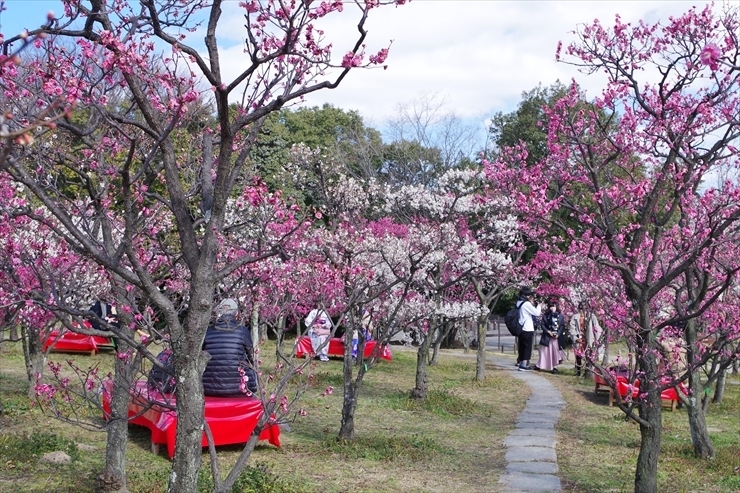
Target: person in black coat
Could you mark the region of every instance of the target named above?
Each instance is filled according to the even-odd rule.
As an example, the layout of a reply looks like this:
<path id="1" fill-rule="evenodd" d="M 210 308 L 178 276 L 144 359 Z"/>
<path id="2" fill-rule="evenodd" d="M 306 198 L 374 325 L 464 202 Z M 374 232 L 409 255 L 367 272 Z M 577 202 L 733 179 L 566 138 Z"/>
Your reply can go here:
<path id="1" fill-rule="evenodd" d="M 224 299 L 216 309 L 217 320 L 208 327 L 202 349 L 211 355 L 204 372 L 202 380 L 205 395 L 221 397 L 240 397 L 258 392 L 258 384 L 257 375 L 253 367 L 253 347 L 250 330 L 236 320 L 238 305 L 234 299 Z"/>
<path id="2" fill-rule="evenodd" d="M 88 309 L 94 316 L 87 318 L 87 321 L 93 329 L 105 332 L 109 332 L 110 341 L 114 349 L 117 351 L 118 347 L 118 339 L 114 333 L 110 333 L 109 328 L 106 323 L 119 330 L 121 326 L 117 313 L 116 308 L 109 303 L 98 300 Z"/>
<path id="3" fill-rule="evenodd" d="M 107 327 L 101 324 L 99 320 L 102 320 L 120 329 L 120 324 L 115 307 L 106 302 L 98 300 L 90 307 L 89 311 L 93 313 L 96 317 L 91 317 L 87 320 L 93 328 L 100 331 L 108 331 Z"/>

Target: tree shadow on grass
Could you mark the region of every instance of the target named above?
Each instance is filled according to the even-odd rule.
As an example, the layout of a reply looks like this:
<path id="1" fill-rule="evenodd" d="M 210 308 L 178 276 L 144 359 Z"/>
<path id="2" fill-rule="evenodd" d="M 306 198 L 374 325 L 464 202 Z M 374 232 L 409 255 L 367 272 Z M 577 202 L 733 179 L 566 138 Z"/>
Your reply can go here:
<path id="1" fill-rule="evenodd" d="M 573 390 L 574 392 L 586 401 L 592 404 L 597 405 L 603 405 L 608 406 L 609 400 L 609 392 L 605 390 L 601 390 L 597 392 L 595 392 L 593 387 L 588 388 L 584 387 L 574 387 Z"/>

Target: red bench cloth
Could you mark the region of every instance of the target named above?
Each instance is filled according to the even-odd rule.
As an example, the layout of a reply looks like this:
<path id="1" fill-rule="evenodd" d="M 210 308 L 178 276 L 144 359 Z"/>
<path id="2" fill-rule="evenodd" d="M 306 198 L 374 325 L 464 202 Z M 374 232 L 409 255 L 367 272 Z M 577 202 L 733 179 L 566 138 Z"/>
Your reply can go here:
<path id="1" fill-rule="evenodd" d="M 617 382 L 617 390 L 621 398 L 625 399 L 629 392 L 629 387 L 626 376 L 622 374 L 617 374 L 616 378 Z M 673 409 L 678 400 L 678 396 L 676 387 L 670 387 L 661 391 L 661 400 L 666 401 L 671 401 L 671 408 Z M 594 373 L 594 381 L 596 386 L 595 390 L 597 391 L 602 387 L 608 388 L 611 394 L 611 389 L 605 379 Z M 635 380 L 632 389 L 632 399 L 638 398 L 640 385 L 640 380 Z M 682 382 L 679 387 L 682 393 L 687 394 L 687 390 Z M 613 405 L 613 397 L 610 395 L 610 405 Z"/>
<path id="2" fill-rule="evenodd" d="M 112 347 L 112 342 L 110 338 L 99 336 L 91 336 L 77 333 L 64 329 L 51 331 L 44 341 L 42 338 L 43 348 L 44 352 L 53 344 L 52 350 L 66 352 L 83 352 L 93 354 L 97 353 L 101 346 Z"/>
<path id="3" fill-rule="evenodd" d="M 306 355 L 313 355 L 313 351 L 311 343 L 310 337 L 306 336 L 302 336 L 296 343 L 296 357 L 300 358 Z M 329 356 L 344 357 L 344 342 L 342 338 L 332 338 L 329 340 L 328 353 Z M 377 341 L 370 340 L 365 342 L 364 355 L 365 359 L 371 356 L 377 345 Z M 392 360 L 392 355 L 389 347 L 385 346 L 379 357 L 386 360 Z"/>
<path id="4" fill-rule="evenodd" d="M 205 396 L 205 418 L 210 428 L 215 446 L 244 443 L 248 441 L 262 414 L 263 408 L 261 400 L 255 397 L 219 397 Z M 149 392 L 146 380 L 139 380 L 132 389 L 128 410 L 128 416 L 131 423 L 147 427 L 151 432 L 151 441 L 153 445 L 165 444 L 170 459 L 174 456 L 177 416 L 176 412 L 156 403 L 175 404 L 174 394 L 166 397 L 155 391 Z M 280 448 L 280 430 L 277 424 L 269 424 L 260 434 L 259 439 L 267 441 Z M 108 381 L 103 393 L 103 406 L 105 419 L 110 415 L 110 385 Z M 204 431 L 202 441 L 203 448 L 209 444 Z M 151 399 L 153 404 L 147 409 Z"/>

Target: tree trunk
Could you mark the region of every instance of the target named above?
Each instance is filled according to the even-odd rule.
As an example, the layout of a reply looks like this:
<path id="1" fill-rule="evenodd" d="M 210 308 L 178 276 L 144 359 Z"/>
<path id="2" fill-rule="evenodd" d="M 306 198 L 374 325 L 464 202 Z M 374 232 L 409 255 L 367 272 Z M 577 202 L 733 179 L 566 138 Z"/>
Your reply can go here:
<path id="1" fill-rule="evenodd" d="M 358 397 L 357 392 L 358 388 L 350 375 L 350 381 L 346 381 L 346 376 L 345 374 L 344 391 L 341 424 L 338 436 L 339 440 L 344 441 L 353 440 L 355 436 L 354 417 Z"/>
<path id="2" fill-rule="evenodd" d="M 694 455 L 698 458 L 705 459 L 712 459 L 715 455 L 713 445 L 708 433 L 705 414 L 703 410 L 702 403 L 703 387 L 700 382 L 696 383 L 692 382 L 690 385 L 690 395 L 688 399 L 687 412 L 694 451 Z M 698 380 L 698 372 L 693 372 L 696 373 L 696 379 L 692 376 L 689 380 Z"/>
<path id="3" fill-rule="evenodd" d="M 484 381 L 486 377 L 485 367 L 486 361 L 486 339 L 488 320 L 488 313 L 484 316 L 479 316 L 477 322 L 477 336 L 478 344 L 476 358 L 476 381 Z"/>
<path id="4" fill-rule="evenodd" d="M 610 359 L 609 352 L 609 331 L 608 327 L 604 327 L 603 344 L 604 349 L 604 353 L 602 359 L 600 363 L 602 366 L 607 367 L 609 363 Z"/>
<path id="5" fill-rule="evenodd" d="M 266 425 L 265 417 L 263 415 L 249 439 L 232 469 L 219 486 L 218 482 L 214 481 L 215 485 L 213 493 L 232 493 L 234 490 L 234 486 L 241 472 L 244 468 L 259 439 L 259 435 Z"/>
<path id="6" fill-rule="evenodd" d="M 701 381 L 699 368 L 694 367 L 693 362 L 700 358 L 701 354 L 696 354 L 697 341 L 696 320 L 691 318 L 684 329 L 684 337 L 686 344 L 686 364 L 690 369 L 689 380 L 689 396 L 686 403 L 687 413 L 695 457 L 705 459 L 711 459 L 716 455 L 707 429 L 704 402 L 704 386 Z"/>
<path id="7" fill-rule="evenodd" d="M 285 315 L 282 315 L 278 318 L 277 325 L 275 332 L 276 340 L 276 355 L 279 360 L 280 354 L 283 349 L 283 345 L 285 330 L 286 319 Z M 297 340 L 300 336 L 300 334 L 297 334 Z"/>
<path id="8" fill-rule="evenodd" d="M 443 335 L 444 331 L 438 328 L 433 331 L 434 338 L 432 339 L 433 343 L 432 350 L 432 356 L 429 361 L 429 366 L 437 366 L 439 358 L 439 351 L 442 341 L 444 337 Z"/>
<path id="9" fill-rule="evenodd" d="M 656 358 L 653 352 L 654 342 L 650 333 L 650 340 L 645 342 L 647 347 L 642 348 L 643 352 L 640 366 L 644 373 L 644 377 L 640 381 L 640 394 L 646 393 L 645 399 L 641 401 L 638 407 L 640 417 L 644 422 L 640 423 L 641 444 L 637 462 L 635 478 L 635 493 L 658 493 L 657 481 L 658 473 L 658 460 L 661 444 L 662 422 L 662 406 L 659 388 L 659 377 Z"/>
<path id="10" fill-rule="evenodd" d="M 128 437 L 128 405 L 130 397 L 129 391 L 137 364 L 123 359 L 116 358 L 115 369 L 110 405 L 111 413 L 106 426 L 107 438 L 105 456 L 105 467 L 98 479 L 100 491 L 104 493 L 128 493 L 126 478 L 126 453 Z M 130 348 L 120 340 L 117 343 L 117 352 L 125 352 Z M 139 361 L 138 357 L 135 361 Z"/>
<path id="11" fill-rule="evenodd" d="M 431 342 L 430 334 L 427 334 L 417 352 L 417 361 L 415 386 L 411 394 L 414 399 L 425 399 L 428 392 L 428 383 L 427 364 Z"/>
<path id="12" fill-rule="evenodd" d="M 187 330 L 194 326 L 189 312 L 186 327 L 182 334 L 173 340 L 174 368 L 177 382 L 176 389 L 176 396 L 178 416 L 175 450 L 168 488 L 168 493 L 173 493 L 197 491 L 197 479 L 201 464 L 202 452 L 201 447 L 203 431 L 204 407 L 204 398 L 202 382 L 202 375 L 207 361 L 201 349 L 204 330 L 196 331 Z M 207 318 L 201 321 L 207 326 Z"/>
<path id="13" fill-rule="evenodd" d="M 352 357 L 352 347 L 351 328 L 345 332 L 345 337 L 343 371 L 343 402 L 341 424 L 338 436 L 338 440 L 354 440 L 355 434 L 354 417 L 365 372 L 365 364 L 359 364 L 357 376 L 353 381 L 353 373 L 354 363 Z M 358 362 L 362 363 L 364 356 L 365 341 L 363 337 L 359 337 L 358 341 L 357 358 Z"/>
<path id="14" fill-rule="evenodd" d="M 35 400 L 35 392 L 34 388 L 37 380 L 43 373 L 46 359 L 39 336 L 39 330 L 21 327 L 21 338 L 23 346 L 25 365 L 29 384 L 28 393 L 29 400 Z"/>
<path id="15" fill-rule="evenodd" d="M 338 436 L 339 440 L 354 440 L 354 415 L 357 403 L 357 392 L 358 388 L 353 380 L 353 372 L 351 327 L 345 331 L 344 342 L 343 381 L 343 400 L 341 424 Z M 362 354 L 360 350 L 364 350 L 364 344 L 361 338 L 358 342 L 358 357 Z"/>
<path id="16" fill-rule="evenodd" d="M 723 398 L 725 389 L 726 378 L 728 369 L 723 369 L 725 370 L 721 370 L 716 381 L 714 394 L 712 399 L 712 403 L 718 404 L 722 403 Z"/>
<path id="17" fill-rule="evenodd" d="M 259 329 L 259 303 L 255 302 L 253 305 L 250 320 L 251 334 L 253 346 L 255 348 L 259 347 L 261 344 Z"/>

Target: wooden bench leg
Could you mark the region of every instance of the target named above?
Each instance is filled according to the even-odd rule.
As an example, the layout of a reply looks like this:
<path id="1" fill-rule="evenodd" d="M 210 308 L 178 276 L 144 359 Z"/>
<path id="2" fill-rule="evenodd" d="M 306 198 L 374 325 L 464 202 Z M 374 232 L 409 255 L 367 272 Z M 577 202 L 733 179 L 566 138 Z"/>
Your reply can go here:
<path id="1" fill-rule="evenodd" d="M 613 407 L 614 403 L 614 393 L 613 389 L 610 388 L 609 391 L 609 406 L 612 407 Z"/>
<path id="2" fill-rule="evenodd" d="M 151 444 L 151 450 L 153 454 L 157 455 L 159 454 L 159 450 L 160 444 L 157 444 L 153 442 Z"/>

